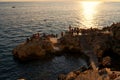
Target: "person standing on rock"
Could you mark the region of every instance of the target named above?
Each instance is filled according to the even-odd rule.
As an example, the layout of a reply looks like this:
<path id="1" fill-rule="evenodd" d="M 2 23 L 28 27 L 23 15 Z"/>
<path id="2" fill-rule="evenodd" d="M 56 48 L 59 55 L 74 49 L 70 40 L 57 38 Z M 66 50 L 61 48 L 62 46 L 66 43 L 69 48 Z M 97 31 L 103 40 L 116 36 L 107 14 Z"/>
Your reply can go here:
<path id="1" fill-rule="evenodd" d="M 26 40 L 26 43 L 30 43 L 28 42 L 30 41 L 28 37 Z"/>
<path id="2" fill-rule="evenodd" d="M 64 32 L 61 32 L 61 36 L 62 38 L 64 34 L 62 33 Z"/>
<path id="3" fill-rule="evenodd" d="M 70 32 L 72 28 L 70 24 L 69 27 L 69 32 Z"/>

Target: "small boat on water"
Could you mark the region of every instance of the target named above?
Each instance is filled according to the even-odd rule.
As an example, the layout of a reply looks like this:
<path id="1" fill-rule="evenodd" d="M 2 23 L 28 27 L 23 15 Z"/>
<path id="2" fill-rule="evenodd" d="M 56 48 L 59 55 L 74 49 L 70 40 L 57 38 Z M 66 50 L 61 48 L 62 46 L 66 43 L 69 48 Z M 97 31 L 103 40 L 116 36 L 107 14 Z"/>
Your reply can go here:
<path id="1" fill-rule="evenodd" d="M 12 8 L 15 8 L 15 6 L 12 6 Z"/>

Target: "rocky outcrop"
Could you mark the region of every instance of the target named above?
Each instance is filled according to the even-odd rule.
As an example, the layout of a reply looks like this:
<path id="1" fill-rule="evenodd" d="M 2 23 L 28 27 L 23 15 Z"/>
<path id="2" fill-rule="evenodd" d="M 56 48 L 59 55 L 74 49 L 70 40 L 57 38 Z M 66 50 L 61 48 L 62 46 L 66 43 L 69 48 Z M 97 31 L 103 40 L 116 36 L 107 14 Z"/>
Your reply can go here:
<path id="1" fill-rule="evenodd" d="M 58 80 L 110 80 L 110 79 L 114 80 L 118 80 L 120 79 L 119 74 L 120 76 L 120 72 L 113 71 L 107 70 L 109 69 L 105 67 L 109 67 L 112 70 L 120 70 L 120 65 L 118 61 L 120 61 L 119 56 L 120 58 L 120 23 L 113 23 L 111 26 L 103 28 L 104 29 L 81 29 L 82 36 L 83 35 L 85 35 L 85 38 L 83 39 L 87 39 L 88 43 L 91 45 L 93 50 L 94 50 L 94 54 L 97 56 L 98 60 L 98 68 L 99 66 L 98 70 L 91 69 L 87 69 L 83 71 L 78 70 L 76 71 L 72 71 L 65 75 L 65 74 L 60 75 L 58 78 Z M 69 42 L 68 40 L 67 42 Z"/>
<path id="2" fill-rule="evenodd" d="M 62 31 L 61 36 L 59 39 L 57 38 L 56 39 L 53 43 L 51 40 L 54 40 L 50 38 L 52 37 L 56 37 L 55 35 L 49 35 L 43 34 L 43 36 L 40 36 L 40 34 L 34 34 L 33 36 L 26 40 L 27 41 L 17 46 L 13 51 L 13 55 L 17 58 L 24 61 L 24 60 L 36 58 L 42 58 L 46 56 L 49 56 L 67 53 L 68 54 L 79 54 L 80 56 L 84 54 L 84 51 L 82 48 L 83 48 L 83 43 L 82 44 L 80 40 L 81 40 L 83 36 L 84 38 L 82 39 L 86 39 L 92 49 L 93 49 L 95 55 L 97 56 L 99 64 L 102 67 L 112 67 L 116 68 L 120 70 L 120 63 L 118 63 L 120 55 L 120 23 L 113 23 L 111 26 L 103 28 L 104 29 L 92 29 L 94 28 L 87 29 L 71 28 L 70 26 L 69 30 L 64 33 Z M 86 41 L 83 40 L 83 42 L 86 42 Z M 86 44 L 84 44 L 84 46 L 86 46 Z M 86 47 L 84 48 L 87 48 L 90 46 Z M 81 33 L 81 35 L 78 34 Z M 84 57 L 87 58 L 89 57 Z M 88 59 L 87 60 L 88 62 Z"/>
<path id="3" fill-rule="evenodd" d="M 67 74 L 61 74 L 58 76 L 58 80 L 119 80 L 120 78 L 119 74 L 120 76 L 120 72 L 118 71 L 111 71 L 111 70 L 107 68 L 103 68 L 105 69 L 99 70 L 87 69 L 83 71 L 78 70 L 76 71 L 72 71 Z"/>
<path id="4" fill-rule="evenodd" d="M 79 46 L 81 46 L 79 41 L 79 37 L 77 36 L 72 36 L 71 34 L 67 33 L 65 35 L 60 38 L 59 39 L 55 37 L 55 39 L 53 36 L 49 36 L 45 35 L 40 37 L 39 34 L 35 34 L 31 37 L 26 40 L 27 41 L 19 45 L 15 48 L 13 49 L 13 53 L 14 57 L 22 61 L 35 59 L 40 58 L 40 59 L 43 58 L 51 56 L 60 55 L 66 54 L 70 55 L 68 54 L 72 55 L 79 54 L 80 57 L 81 55 L 88 61 L 89 58 L 81 51 L 81 47 Z"/>
<path id="5" fill-rule="evenodd" d="M 113 35 L 112 34 L 113 38 L 113 45 L 112 43 L 113 47 L 112 48 L 114 52 L 120 55 L 120 23 L 115 23 L 117 24 L 113 24 L 111 27 L 111 31 Z"/>
<path id="6" fill-rule="evenodd" d="M 13 53 L 14 57 L 19 59 L 23 61 L 25 60 L 34 59 L 38 57 L 38 58 L 41 57 L 41 58 L 47 56 L 47 54 L 53 53 L 54 51 L 52 42 L 48 39 L 49 40 L 37 39 L 33 38 L 35 39 L 29 40 L 27 43 L 27 41 L 19 45 L 15 48 L 14 47 Z"/>
<path id="7" fill-rule="evenodd" d="M 84 53 L 82 52 L 81 51 L 81 45 L 80 40 L 80 36 L 75 35 L 77 36 L 70 35 L 70 33 L 66 33 L 65 35 L 58 40 L 58 44 L 61 50 L 66 53 L 72 53 L 70 54 L 75 53 L 73 54 L 78 53 Z"/>
<path id="8" fill-rule="evenodd" d="M 117 70 L 120 70 L 120 68 L 119 69 L 115 66 L 118 66 L 120 67 L 120 64 L 116 61 L 119 61 L 120 59 L 119 60 L 120 54 L 120 38 L 119 40 L 120 34 L 120 23 L 113 23 L 111 26 L 107 27 L 104 28 L 100 30 L 99 29 L 97 30 L 91 29 L 87 32 L 91 32 L 86 36 L 88 36 L 87 39 L 89 43 L 90 44 L 91 44 L 94 50 L 94 52 L 97 56 L 98 57 L 99 65 L 103 67 L 114 67 L 114 68 L 116 67 Z M 108 58 L 109 56 L 109 60 Z M 93 31 L 95 32 L 92 32 Z"/>

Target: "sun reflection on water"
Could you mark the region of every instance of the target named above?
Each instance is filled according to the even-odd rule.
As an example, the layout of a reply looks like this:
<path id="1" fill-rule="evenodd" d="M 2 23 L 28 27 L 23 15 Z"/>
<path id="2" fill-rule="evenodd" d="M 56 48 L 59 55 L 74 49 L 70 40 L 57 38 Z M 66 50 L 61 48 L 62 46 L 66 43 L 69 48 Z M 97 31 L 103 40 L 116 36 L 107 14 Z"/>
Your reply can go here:
<path id="1" fill-rule="evenodd" d="M 96 27 L 95 24 L 95 19 L 94 19 L 96 15 L 98 10 L 97 9 L 98 5 L 102 2 L 95 1 L 97 2 L 93 1 L 95 2 L 91 1 L 84 1 L 80 2 L 82 7 L 83 19 L 82 23 L 85 27 L 86 28 L 94 27 L 92 28 Z"/>

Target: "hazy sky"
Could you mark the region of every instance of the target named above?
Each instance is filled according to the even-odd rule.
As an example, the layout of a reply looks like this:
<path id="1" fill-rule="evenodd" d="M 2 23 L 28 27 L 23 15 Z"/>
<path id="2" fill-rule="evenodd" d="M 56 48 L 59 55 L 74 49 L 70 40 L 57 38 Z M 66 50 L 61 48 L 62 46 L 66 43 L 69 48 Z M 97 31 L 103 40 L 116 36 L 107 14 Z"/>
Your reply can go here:
<path id="1" fill-rule="evenodd" d="M 11 2 L 18 1 L 76 1 L 74 0 L 0 0 L 2 2 L 11 1 L 9 2 L 13 1 Z M 119 1 L 120 3 L 120 0 L 75 0 L 78 1 Z"/>

